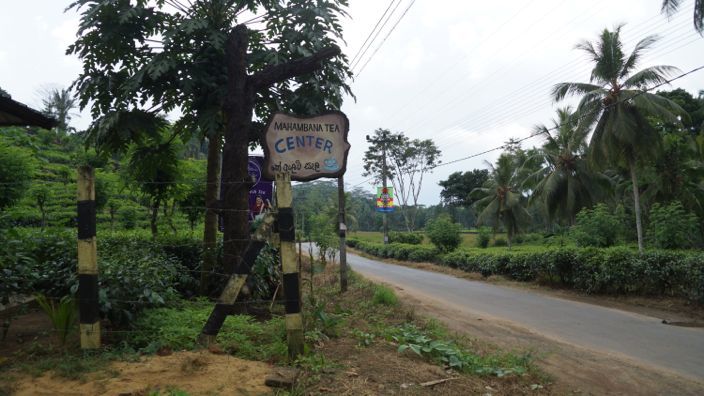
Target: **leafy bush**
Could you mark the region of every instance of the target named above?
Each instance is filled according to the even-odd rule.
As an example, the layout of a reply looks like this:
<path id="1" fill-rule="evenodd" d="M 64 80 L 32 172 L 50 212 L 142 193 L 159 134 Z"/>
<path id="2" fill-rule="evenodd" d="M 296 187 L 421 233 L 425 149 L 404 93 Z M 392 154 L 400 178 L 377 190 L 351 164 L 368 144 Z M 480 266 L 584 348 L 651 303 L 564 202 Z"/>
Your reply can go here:
<path id="1" fill-rule="evenodd" d="M 441 216 L 430 222 L 426 227 L 426 233 L 433 244 L 440 252 L 450 252 L 456 249 L 460 245 L 461 241 L 460 233 L 461 229 L 460 225 L 455 223 L 447 216 Z"/>
<path id="2" fill-rule="evenodd" d="M 476 246 L 482 248 L 487 248 L 489 244 L 491 236 L 491 230 L 487 227 L 481 227 L 478 232 L 476 240 Z"/>
<path id="3" fill-rule="evenodd" d="M 647 230 L 647 236 L 649 241 L 658 248 L 671 249 L 692 247 L 698 234 L 697 219 L 696 215 L 685 210 L 680 202 L 675 201 L 667 205 L 661 205 L 655 202 L 650 211 L 650 223 Z"/>
<path id="4" fill-rule="evenodd" d="M 410 249 L 408 256 L 411 261 L 418 255 L 424 256 L 422 261 L 430 261 L 469 272 L 479 273 L 484 276 L 501 275 L 520 281 L 548 280 L 570 288 L 588 293 L 599 293 L 637 295 L 674 296 L 704 303 L 704 254 L 697 252 L 650 250 L 641 255 L 635 250 L 624 247 L 600 248 L 561 248 L 549 249 L 543 248 L 527 251 L 488 251 L 479 253 L 460 250 L 440 255 L 437 251 L 419 246 L 397 244 L 393 246 L 354 240 L 353 244 L 359 249 L 373 255 L 385 257 L 395 249 Z"/>
<path id="5" fill-rule="evenodd" d="M 131 207 L 127 207 L 119 210 L 120 220 L 122 225 L 126 230 L 130 230 L 135 228 L 137 223 L 137 213 L 135 209 Z"/>
<path id="6" fill-rule="evenodd" d="M 622 223 L 617 215 L 612 213 L 605 204 L 601 203 L 596 205 L 593 209 L 584 208 L 576 215 L 576 225 L 571 229 L 571 234 L 578 246 L 610 247 L 615 244 L 622 233 Z"/>
<path id="7" fill-rule="evenodd" d="M 396 295 L 393 290 L 386 286 L 382 285 L 376 285 L 375 288 L 372 300 L 373 303 L 379 305 L 394 306 L 398 304 L 398 299 Z"/>
<path id="8" fill-rule="evenodd" d="M 0 245 L 4 247 L 0 251 L 0 273 L 2 277 L 0 284 L 0 302 L 6 303 L 11 296 L 19 294 L 31 295 L 38 292 L 47 296 L 56 298 L 68 295 L 72 287 L 77 286 L 77 266 L 75 237 L 71 232 L 46 230 L 28 232 L 21 229 L 0 230 Z"/>
<path id="9" fill-rule="evenodd" d="M 415 232 L 399 232 L 393 231 L 389 233 L 389 243 L 400 243 L 407 244 L 418 245 L 422 243 L 424 239 L 423 234 Z"/>
<path id="10" fill-rule="evenodd" d="M 428 358 L 456 370 L 482 375 L 493 375 L 500 377 L 512 374 L 522 375 L 527 371 L 529 362 L 529 355 L 520 356 L 511 354 L 497 355 L 488 355 L 480 356 L 466 351 L 453 342 L 435 339 L 412 324 L 407 323 L 392 330 L 391 337 L 398 345 L 398 353 L 402 353 L 409 349 L 419 356 Z"/>
<path id="11" fill-rule="evenodd" d="M 384 258 L 393 258 L 401 260 L 407 260 L 417 262 L 431 261 L 438 255 L 438 251 L 434 248 L 428 246 L 394 243 L 386 245 L 379 243 L 370 242 L 354 238 L 350 238 L 346 240 L 347 245 L 373 255 Z"/>

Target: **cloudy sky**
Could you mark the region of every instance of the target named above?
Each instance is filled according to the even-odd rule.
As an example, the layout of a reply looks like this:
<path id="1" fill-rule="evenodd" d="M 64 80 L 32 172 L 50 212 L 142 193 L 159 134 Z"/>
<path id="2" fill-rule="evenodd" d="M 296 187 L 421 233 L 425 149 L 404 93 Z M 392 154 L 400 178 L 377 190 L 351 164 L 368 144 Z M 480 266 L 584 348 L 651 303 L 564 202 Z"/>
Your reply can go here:
<path id="1" fill-rule="evenodd" d="M 536 0 L 489 2 L 472 1 L 388 0 L 350 0 L 349 17 L 345 22 L 346 52 L 350 58 L 355 56 L 379 19 L 390 4 L 391 17 L 368 49 L 353 66 L 357 76 L 351 85 L 357 100 L 348 99 L 343 107 L 351 122 L 350 141 L 352 145 L 346 179 L 348 187 L 358 186 L 372 191 L 373 186 L 363 177 L 361 159 L 366 148 L 365 136 L 380 127 L 403 133 L 412 138 L 433 139 L 442 152 L 442 162 L 458 160 L 498 146 L 510 139 L 528 136 L 533 125 L 550 122 L 558 105 L 551 102 L 549 95 L 550 87 L 560 81 L 588 81 L 590 65 L 583 54 L 572 48 L 581 39 L 594 40 L 602 29 L 624 23 L 622 38 L 627 52 L 645 35 L 658 34 L 661 40 L 644 57 L 641 66 L 664 64 L 675 66 L 686 72 L 704 64 L 704 38 L 695 33 L 691 23 L 693 0 L 684 0 L 681 12 L 669 20 L 659 13 L 661 0 L 610 0 L 578 1 Z M 0 86 L 18 100 L 36 107 L 40 106 L 39 91 L 44 87 L 67 87 L 81 70 L 78 60 L 63 53 L 74 39 L 79 16 L 73 12 L 63 13 L 68 1 L 48 0 L 5 1 L 0 21 Z M 421 203 L 438 204 L 440 188 L 437 183 L 453 172 L 485 167 L 484 161 L 494 161 L 499 151 L 490 153 L 437 168 L 424 184 Z M 681 87 L 695 94 L 704 87 L 703 70 L 673 82 L 672 88 Z M 91 123 L 87 114 L 74 121 L 79 129 Z M 539 138 L 525 141 L 524 147 L 540 144 Z"/>

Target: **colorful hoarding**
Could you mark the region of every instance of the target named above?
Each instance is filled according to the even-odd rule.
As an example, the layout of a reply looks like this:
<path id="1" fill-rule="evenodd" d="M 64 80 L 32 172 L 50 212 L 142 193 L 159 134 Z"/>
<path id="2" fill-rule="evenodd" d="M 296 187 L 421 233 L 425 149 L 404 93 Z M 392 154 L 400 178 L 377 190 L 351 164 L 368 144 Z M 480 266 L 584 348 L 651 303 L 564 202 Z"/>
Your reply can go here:
<path id="1" fill-rule="evenodd" d="M 377 187 L 376 206 L 376 210 L 379 212 L 394 212 L 393 191 L 392 187 Z"/>

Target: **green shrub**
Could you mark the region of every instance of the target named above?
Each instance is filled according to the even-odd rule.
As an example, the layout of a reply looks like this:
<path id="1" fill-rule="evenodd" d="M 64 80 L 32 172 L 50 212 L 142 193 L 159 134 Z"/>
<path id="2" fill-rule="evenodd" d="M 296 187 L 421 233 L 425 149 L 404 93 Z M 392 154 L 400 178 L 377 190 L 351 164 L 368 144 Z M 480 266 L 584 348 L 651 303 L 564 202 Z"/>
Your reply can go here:
<path id="1" fill-rule="evenodd" d="M 696 215 L 685 210 L 680 202 L 675 201 L 667 205 L 661 205 L 655 202 L 650 211 L 650 221 L 647 231 L 648 240 L 655 246 L 659 248 L 669 249 L 684 248 L 692 247 L 695 243 L 698 229 L 697 225 L 698 221 Z"/>
<path id="2" fill-rule="evenodd" d="M 414 232 L 397 232 L 393 231 L 389 233 L 389 242 L 392 243 L 396 242 L 398 243 L 418 245 L 422 243 L 424 238 L 422 233 Z"/>
<path id="3" fill-rule="evenodd" d="M 447 216 L 443 215 L 431 221 L 426 227 L 426 233 L 433 244 L 440 252 L 450 252 L 456 249 L 460 245 L 461 241 L 460 233 L 461 229 L 460 225 L 455 223 Z"/>
<path id="4" fill-rule="evenodd" d="M 599 203 L 592 209 L 584 208 L 577 214 L 575 226 L 571 229 L 571 234 L 578 246 L 610 247 L 614 245 L 622 234 L 622 223 L 618 216 L 612 213 L 605 204 Z"/>
<path id="5" fill-rule="evenodd" d="M 386 286 L 382 285 L 376 285 L 375 287 L 374 294 L 372 300 L 373 303 L 379 305 L 394 306 L 398 304 L 398 298 L 393 290 Z"/>
<path id="6" fill-rule="evenodd" d="M 477 247 L 482 248 L 487 248 L 489 244 L 491 237 L 491 232 L 490 228 L 486 227 L 481 227 L 478 232 L 477 237 L 475 242 Z"/>
<path id="7" fill-rule="evenodd" d="M 500 238 L 495 238 L 494 242 L 494 246 L 497 247 L 503 247 L 508 246 L 507 240 L 503 238 L 499 237 Z"/>
<path id="8" fill-rule="evenodd" d="M 41 294 L 37 294 L 36 300 L 40 307 L 49 317 L 53 327 L 58 335 L 62 345 L 64 345 L 67 337 L 74 328 L 78 317 L 78 313 L 76 300 L 70 296 L 65 296 L 58 300 L 50 299 Z"/>
<path id="9" fill-rule="evenodd" d="M 77 286 L 77 272 L 76 243 L 75 234 L 61 230 L 35 230 L 11 229 L 0 232 L 0 265 L 0 273 L 2 277 L 0 284 L 0 302 L 7 302 L 12 295 L 41 293 L 51 298 L 58 298 L 69 294 L 71 289 Z"/>
<path id="10" fill-rule="evenodd" d="M 127 207 L 119 210 L 118 212 L 120 217 L 121 226 L 127 230 L 135 229 L 137 222 L 137 213 L 135 209 L 131 207 Z"/>

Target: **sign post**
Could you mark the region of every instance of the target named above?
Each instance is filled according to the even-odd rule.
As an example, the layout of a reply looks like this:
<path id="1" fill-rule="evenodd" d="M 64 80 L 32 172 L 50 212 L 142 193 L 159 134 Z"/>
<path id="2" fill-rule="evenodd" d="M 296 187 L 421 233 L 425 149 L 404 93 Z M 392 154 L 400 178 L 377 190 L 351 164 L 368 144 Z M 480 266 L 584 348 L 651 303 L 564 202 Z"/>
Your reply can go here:
<path id="1" fill-rule="evenodd" d="M 289 353 L 292 359 L 303 352 L 304 342 L 300 292 L 300 273 L 296 263 L 294 218 L 293 214 L 291 181 L 309 181 L 324 177 L 333 178 L 341 178 L 346 170 L 347 158 L 350 146 L 347 140 L 349 121 L 343 113 L 338 111 L 333 111 L 310 117 L 300 117 L 283 113 L 275 113 L 270 119 L 266 128 L 263 144 L 265 155 L 263 174 L 265 178 L 276 181 L 276 202 L 278 211 L 279 247 L 283 276 L 283 288 L 285 301 L 286 325 Z M 345 276 L 346 284 L 346 272 L 341 272 L 341 276 Z"/>
<path id="2" fill-rule="evenodd" d="M 289 174 L 292 181 L 311 181 L 322 177 L 337 178 L 345 173 L 350 146 L 347 140 L 349 121 L 343 113 L 338 111 L 332 111 L 316 116 L 303 118 L 283 113 L 275 113 L 271 118 L 267 126 L 264 141 L 265 161 L 264 174 L 267 179 L 274 180 L 277 173 Z"/>

